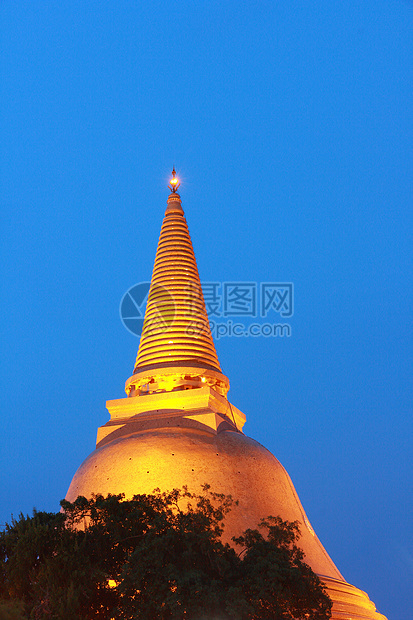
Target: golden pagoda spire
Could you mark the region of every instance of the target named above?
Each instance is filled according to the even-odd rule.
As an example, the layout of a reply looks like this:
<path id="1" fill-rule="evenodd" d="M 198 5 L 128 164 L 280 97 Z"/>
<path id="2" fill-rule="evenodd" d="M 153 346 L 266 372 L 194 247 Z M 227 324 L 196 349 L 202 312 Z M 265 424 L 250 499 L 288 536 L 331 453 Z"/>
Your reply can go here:
<path id="1" fill-rule="evenodd" d="M 174 168 L 169 188 L 172 192 L 168 197 L 166 210 L 161 230 L 149 292 L 143 327 L 133 376 L 127 381 L 126 388 L 127 394 L 131 396 L 147 394 L 156 391 L 168 391 L 194 388 L 206 384 L 225 395 L 229 388 L 228 379 L 222 374 L 211 333 L 195 257 L 180 197 L 177 190 L 180 185 Z"/>
<path id="2" fill-rule="evenodd" d="M 248 528 L 255 528 L 262 519 L 271 514 L 279 515 L 284 520 L 299 523 L 301 532 L 300 544 L 307 564 L 317 573 L 333 603 L 331 620 L 385 620 L 365 593 L 345 581 L 317 537 L 307 518 L 288 474 L 276 458 L 264 447 L 243 433 L 246 416 L 226 399 L 229 381 L 221 372 L 210 330 L 193 249 L 179 195 L 179 181 L 173 169 L 168 201 L 158 246 L 134 374 L 126 383 L 127 398 L 106 401 L 111 419 L 98 429 L 97 447 L 77 470 L 65 499 L 72 502 L 80 495 L 89 498 L 96 494 L 123 494 L 128 499 L 137 494 L 153 493 L 155 487 L 167 492 L 173 489 L 187 488 L 196 494 L 207 482 L 215 492 L 231 495 L 237 500 L 226 519 L 223 541 L 230 543 Z"/>

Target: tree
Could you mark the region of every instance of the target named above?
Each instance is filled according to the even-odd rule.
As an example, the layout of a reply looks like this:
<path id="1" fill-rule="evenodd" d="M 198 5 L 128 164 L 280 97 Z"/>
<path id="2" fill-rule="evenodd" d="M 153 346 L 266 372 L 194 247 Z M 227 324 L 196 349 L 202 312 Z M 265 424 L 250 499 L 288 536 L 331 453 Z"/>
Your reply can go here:
<path id="1" fill-rule="evenodd" d="M 300 536 L 298 522 L 285 522 L 279 517 L 268 517 L 259 523 L 259 529 L 267 530 L 265 538 L 258 529 L 254 530 L 249 529 L 240 537 L 233 540 L 243 547 L 244 556 L 240 566 L 240 579 L 243 586 L 243 593 L 250 606 L 250 619 L 272 619 L 287 620 L 299 618 L 310 618 L 314 620 L 323 620 L 331 616 L 331 602 L 326 593 L 322 594 L 320 581 L 318 577 L 304 561 L 304 553 L 296 544 Z"/>
<path id="2" fill-rule="evenodd" d="M 186 488 L 162 494 L 158 489 L 151 495 L 137 495 L 131 500 L 125 500 L 123 495 L 94 496 L 90 501 L 80 496 L 73 504 L 62 500 L 63 513 L 34 512 L 31 518 L 21 515 L 0 534 L 0 619 L 26 618 L 64 620 L 99 620 L 212 619 L 221 620 L 290 619 L 327 620 L 331 615 L 331 603 L 318 578 L 303 561 L 304 554 L 297 546 L 299 531 L 297 523 L 284 522 L 278 517 L 267 517 L 256 530 L 248 530 L 234 541 L 234 547 L 222 543 L 221 539 L 226 515 L 234 503 L 230 497 L 213 493 L 206 484 L 201 495 L 190 494 Z M 1 609 L 12 603 L 24 606 L 24 612 L 17 616 Z"/>

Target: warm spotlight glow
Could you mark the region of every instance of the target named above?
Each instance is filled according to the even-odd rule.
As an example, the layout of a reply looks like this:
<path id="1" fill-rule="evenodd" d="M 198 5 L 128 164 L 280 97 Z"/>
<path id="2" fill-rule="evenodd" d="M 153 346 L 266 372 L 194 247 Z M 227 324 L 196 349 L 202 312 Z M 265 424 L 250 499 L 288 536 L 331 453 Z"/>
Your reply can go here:
<path id="1" fill-rule="evenodd" d="M 170 190 L 174 193 L 176 193 L 176 190 L 179 188 L 180 184 L 178 177 L 177 179 L 175 168 L 173 168 L 172 173 L 172 177 L 170 180 L 170 185 L 168 186 Z"/>
<path id="2" fill-rule="evenodd" d="M 201 377 L 201 382 L 204 383 L 206 382 L 206 378 L 205 377 Z"/>

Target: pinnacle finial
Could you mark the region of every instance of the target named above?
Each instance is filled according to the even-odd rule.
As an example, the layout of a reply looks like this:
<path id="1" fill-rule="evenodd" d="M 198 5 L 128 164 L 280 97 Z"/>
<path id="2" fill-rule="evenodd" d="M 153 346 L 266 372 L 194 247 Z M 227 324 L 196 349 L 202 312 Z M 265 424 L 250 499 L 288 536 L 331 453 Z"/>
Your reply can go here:
<path id="1" fill-rule="evenodd" d="M 172 192 L 173 193 L 178 193 L 177 191 L 180 185 L 179 180 L 176 176 L 176 172 L 174 166 L 173 168 L 172 174 L 172 178 L 170 181 L 170 185 L 168 185 L 168 187 Z"/>

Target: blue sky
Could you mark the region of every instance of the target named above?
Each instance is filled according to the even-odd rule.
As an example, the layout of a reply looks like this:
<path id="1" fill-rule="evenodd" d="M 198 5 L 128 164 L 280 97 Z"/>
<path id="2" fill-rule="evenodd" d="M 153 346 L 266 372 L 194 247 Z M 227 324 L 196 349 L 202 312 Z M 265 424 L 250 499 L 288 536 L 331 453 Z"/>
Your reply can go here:
<path id="1" fill-rule="evenodd" d="M 231 380 L 230 400 L 247 415 L 246 433 L 267 446 L 288 470 L 316 532 L 346 579 L 366 591 L 389 620 L 407 620 L 413 607 L 412 470 L 411 310 L 412 306 L 412 52 L 413 2 L 402 1 L 220 1 L 142 2 L 3 0 L 0 4 L 1 35 L 0 80 L 0 168 L 2 225 L 2 379 L 1 524 L 21 511 L 57 510 L 77 467 L 94 448 L 97 427 L 108 421 L 105 400 L 123 397 L 124 381 L 131 375 L 139 341 L 124 328 L 119 317 L 119 301 L 131 286 L 150 277 L 167 196 L 167 179 L 173 164 L 182 178 L 181 193 L 202 280 L 224 282 L 293 282 L 295 295 L 290 338 L 221 338 L 216 344 L 223 371 Z"/>

